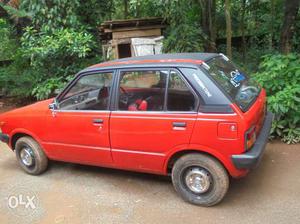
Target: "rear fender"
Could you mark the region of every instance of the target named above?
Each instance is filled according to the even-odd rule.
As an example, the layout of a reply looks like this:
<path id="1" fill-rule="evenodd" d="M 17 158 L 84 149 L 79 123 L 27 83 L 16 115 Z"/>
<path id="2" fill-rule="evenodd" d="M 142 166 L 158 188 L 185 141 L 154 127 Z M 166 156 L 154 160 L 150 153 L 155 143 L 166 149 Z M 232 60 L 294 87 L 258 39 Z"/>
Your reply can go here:
<path id="1" fill-rule="evenodd" d="M 190 151 L 208 154 L 209 155 L 217 159 L 224 167 L 231 176 L 237 178 L 244 176 L 248 173 L 248 170 L 238 170 L 233 164 L 231 160 L 230 156 L 226 156 L 218 151 L 219 150 L 212 149 L 206 146 L 195 144 L 191 144 L 187 147 L 189 148 L 174 150 L 170 152 L 166 155 L 166 159 L 164 165 L 164 171 L 167 172 L 168 166 L 168 164 L 173 155 L 183 152 L 189 153 Z"/>

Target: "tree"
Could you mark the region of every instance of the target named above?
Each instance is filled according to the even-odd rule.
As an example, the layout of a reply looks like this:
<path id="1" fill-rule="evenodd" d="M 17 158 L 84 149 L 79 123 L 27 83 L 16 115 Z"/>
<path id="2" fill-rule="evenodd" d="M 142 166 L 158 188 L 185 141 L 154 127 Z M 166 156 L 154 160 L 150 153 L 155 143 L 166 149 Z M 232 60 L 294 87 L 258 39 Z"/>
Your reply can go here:
<path id="1" fill-rule="evenodd" d="M 246 0 L 242 0 L 242 7 L 241 11 L 242 9 L 241 15 L 242 13 L 241 18 L 241 27 L 242 43 L 242 51 L 243 63 L 245 63 L 246 59 L 246 46 L 245 29 L 245 18 L 246 4 Z"/>
<path id="2" fill-rule="evenodd" d="M 226 53 L 229 58 L 232 58 L 232 30 L 231 17 L 231 13 L 230 0 L 225 0 L 225 9 L 226 27 Z"/>
<path id="3" fill-rule="evenodd" d="M 275 0 L 271 0 L 270 7 L 271 8 L 270 13 L 271 14 L 270 19 L 270 39 L 269 48 L 272 49 L 273 47 L 274 31 L 274 22 L 273 22 L 275 18 Z"/>
<path id="4" fill-rule="evenodd" d="M 128 13 L 129 15 L 128 10 L 128 0 L 123 0 L 124 6 L 124 17 L 125 19 L 128 18 Z"/>
<path id="5" fill-rule="evenodd" d="M 209 52 L 215 52 L 216 50 L 216 26 L 215 22 L 216 6 L 216 1 L 214 0 L 199 0 L 199 4 L 200 4 L 202 10 L 201 15 L 202 15 L 201 20 L 202 28 L 206 36 L 205 40 L 206 38 L 205 50 Z"/>
<path id="6" fill-rule="evenodd" d="M 18 36 L 21 36 L 23 28 L 28 25 L 30 24 L 30 18 L 29 14 L 24 11 L 25 10 L 20 10 L 19 7 L 20 3 L 19 0 L 0 0 L 0 17 L 7 18 L 9 22 L 11 22 L 16 28 L 16 29 Z"/>
<path id="7" fill-rule="evenodd" d="M 291 52 L 291 48 L 292 48 L 291 44 L 291 40 L 293 35 L 297 14 L 299 10 L 299 8 L 300 0 L 286 0 L 285 3 L 285 10 L 284 19 L 281 31 L 280 44 L 280 49 L 283 54 L 287 54 Z"/>

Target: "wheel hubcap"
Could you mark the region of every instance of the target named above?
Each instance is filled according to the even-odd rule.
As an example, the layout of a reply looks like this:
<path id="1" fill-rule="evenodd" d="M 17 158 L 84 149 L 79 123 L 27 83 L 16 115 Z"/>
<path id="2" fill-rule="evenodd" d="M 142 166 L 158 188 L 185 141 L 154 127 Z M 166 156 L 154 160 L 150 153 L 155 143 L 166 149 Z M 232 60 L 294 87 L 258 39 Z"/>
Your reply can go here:
<path id="1" fill-rule="evenodd" d="M 210 173 L 202 168 L 196 167 L 197 168 L 192 168 L 186 172 L 185 182 L 187 186 L 192 192 L 197 193 L 205 193 L 210 188 L 212 180 Z"/>
<path id="2" fill-rule="evenodd" d="M 26 147 L 22 149 L 20 153 L 21 160 L 24 165 L 29 166 L 33 165 L 34 161 L 34 158 L 33 153 L 31 148 L 27 147 Z"/>

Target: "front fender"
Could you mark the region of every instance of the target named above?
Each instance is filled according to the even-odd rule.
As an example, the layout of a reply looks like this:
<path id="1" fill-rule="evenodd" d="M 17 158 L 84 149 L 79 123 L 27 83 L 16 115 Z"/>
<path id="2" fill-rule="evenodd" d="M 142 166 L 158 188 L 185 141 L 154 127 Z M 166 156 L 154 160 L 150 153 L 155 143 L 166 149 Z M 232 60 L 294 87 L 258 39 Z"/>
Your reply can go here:
<path id="1" fill-rule="evenodd" d="M 38 142 L 38 144 L 42 146 L 42 142 L 40 138 L 32 132 L 26 129 L 22 128 L 16 128 L 18 129 L 14 129 L 9 135 L 10 137 L 9 146 L 12 150 L 13 148 L 13 137 L 17 134 L 22 134 L 27 135 L 31 137 L 36 141 Z"/>

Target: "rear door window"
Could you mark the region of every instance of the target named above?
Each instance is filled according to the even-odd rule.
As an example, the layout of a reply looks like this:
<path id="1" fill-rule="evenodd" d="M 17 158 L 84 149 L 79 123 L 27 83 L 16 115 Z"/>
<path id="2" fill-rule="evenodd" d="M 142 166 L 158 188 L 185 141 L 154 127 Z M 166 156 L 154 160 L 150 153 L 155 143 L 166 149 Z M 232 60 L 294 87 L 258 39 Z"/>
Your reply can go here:
<path id="1" fill-rule="evenodd" d="M 122 71 L 120 74 L 118 106 L 119 110 L 136 111 L 195 111 L 197 102 L 196 98 L 189 86 L 180 73 L 175 70 L 169 69 L 163 70 L 127 71 Z"/>
<path id="2" fill-rule="evenodd" d="M 166 88 L 166 82 L 168 74 L 168 70 L 143 70 L 139 71 L 127 71 L 121 72 L 120 76 L 119 91 L 119 98 L 118 102 L 119 110 L 138 111 L 162 111 L 164 108 L 164 100 Z"/>
<path id="3" fill-rule="evenodd" d="M 167 110 L 170 111 L 193 111 L 195 110 L 196 102 L 194 94 L 191 91 L 187 84 L 183 79 L 178 73 L 178 72 L 172 70 L 170 73 L 169 79 L 167 103 Z"/>

